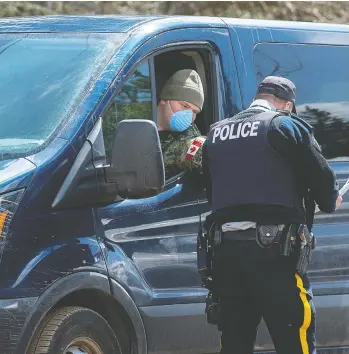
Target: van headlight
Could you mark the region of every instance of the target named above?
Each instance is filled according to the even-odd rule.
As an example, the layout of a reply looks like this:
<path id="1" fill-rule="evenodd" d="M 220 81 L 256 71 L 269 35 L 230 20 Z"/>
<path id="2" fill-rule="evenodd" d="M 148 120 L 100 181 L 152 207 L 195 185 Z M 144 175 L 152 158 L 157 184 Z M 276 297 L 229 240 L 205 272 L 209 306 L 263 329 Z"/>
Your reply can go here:
<path id="1" fill-rule="evenodd" d="M 0 195 L 0 241 L 4 241 L 8 233 L 10 223 L 16 210 L 23 195 L 24 189 L 15 191 Z"/>

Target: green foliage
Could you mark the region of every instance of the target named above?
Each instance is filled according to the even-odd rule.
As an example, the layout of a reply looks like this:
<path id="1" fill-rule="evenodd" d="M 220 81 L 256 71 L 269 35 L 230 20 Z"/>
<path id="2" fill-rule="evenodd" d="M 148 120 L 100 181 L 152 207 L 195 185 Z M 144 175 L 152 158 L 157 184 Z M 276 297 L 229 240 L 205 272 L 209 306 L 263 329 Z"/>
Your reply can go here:
<path id="1" fill-rule="evenodd" d="M 103 127 L 104 139 L 107 156 L 109 157 L 111 151 L 117 125 L 121 120 L 128 119 L 148 119 L 152 120 L 152 111 L 151 86 L 147 63 L 143 67 L 144 75 L 140 70 L 136 70 L 123 86 L 121 91 L 117 95 L 104 116 L 103 121 Z"/>
<path id="2" fill-rule="evenodd" d="M 327 111 L 312 107 L 306 106 L 304 111 L 301 112 L 300 116 L 308 121 L 315 129 L 315 136 L 322 149 L 324 156 L 329 159 L 340 157 L 349 156 L 349 143 L 348 139 L 349 133 L 349 122 L 343 119 L 333 115 Z"/>
<path id="3" fill-rule="evenodd" d="M 110 1 L 93 1 L 89 2 L 85 1 L 71 1 L 63 2 L 59 1 L 37 2 L 2 2 L 0 6 L 0 17 L 13 16 L 43 15 L 54 14 L 114 14 L 187 15 L 214 16 L 245 18 L 270 19 L 300 21 L 340 23 L 347 23 L 349 18 L 349 2 L 331 1 L 233 1 L 174 1 L 158 2 L 122 1 L 116 2 Z"/>
<path id="4" fill-rule="evenodd" d="M 117 123 L 124 119 L 152 119 L 152 111 L 151 102 L 134 102 L 126 104 L 120 104 L 114 102 L 109 108 L 104 117 L 103 122 L 103 127 L 104 139 L 107 156 L 110 156 L 111 151 Z"/>

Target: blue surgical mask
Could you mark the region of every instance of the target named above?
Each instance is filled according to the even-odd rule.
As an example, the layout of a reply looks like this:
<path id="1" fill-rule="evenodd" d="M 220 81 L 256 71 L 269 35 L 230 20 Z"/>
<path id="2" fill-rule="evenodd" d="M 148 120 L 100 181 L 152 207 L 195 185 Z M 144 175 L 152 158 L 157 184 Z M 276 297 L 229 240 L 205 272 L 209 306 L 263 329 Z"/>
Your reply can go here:
<path id="1" fill-rule="evenodd" d="M 180 132 L 181 132 L 189 128 L 192 123 L 193 119 L 193 111 L 191 110 L 183 110 L 173 113 L 173 114 L 170 120 L 170 127 L 171 131 Z"/>

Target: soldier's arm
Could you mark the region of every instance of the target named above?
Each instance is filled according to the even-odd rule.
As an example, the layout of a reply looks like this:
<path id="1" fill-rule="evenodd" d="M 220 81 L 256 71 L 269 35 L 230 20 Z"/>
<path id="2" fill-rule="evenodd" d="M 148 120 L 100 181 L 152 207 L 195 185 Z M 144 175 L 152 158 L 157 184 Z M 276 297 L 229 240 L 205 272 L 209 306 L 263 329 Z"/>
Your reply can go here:
<path id="1" fill-rule="evenodd" d="M 174 143 L 170 148 L 171 152 L 169 155 L 169 159 L 178 166 L 177 167 L 182 171 L 190 171 L 194 169 L 201 171 L 202 167 L 202 147 L 207 137 L 199 136 L 198 137 L 181 140 Z"/>
<path id="2" fill-rule="evenodd" d="M 321 211 L 328 213 L 335 211 L 336 200 L 338 196 L 338 183 L 333 171 L 322 154 L 318 145 L 313 135 L 301 122 L 285 116 L 286 117 L 278 117 L 273 120 L 268 133 L 268 141 L 277 153 L 290 163 L 298 175 L 302 177 L 305 186 L 310 189 Z"/>

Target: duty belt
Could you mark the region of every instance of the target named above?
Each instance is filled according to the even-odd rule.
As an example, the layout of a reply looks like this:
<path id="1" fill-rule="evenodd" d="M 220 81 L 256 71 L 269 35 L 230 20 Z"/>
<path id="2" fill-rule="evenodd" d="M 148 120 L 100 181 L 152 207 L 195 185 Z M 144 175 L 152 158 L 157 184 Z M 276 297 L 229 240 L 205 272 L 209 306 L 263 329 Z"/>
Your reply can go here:
<path id="1" fill-rule="evenodd" d="M 282 224 L 277 225 L 257 225 L 257 228 L 252 228 L 245 230 L 241 230 L 222 232 L 222 238 L 225 239 L 235 241 L 248 241 L 255 240 L 262 247 L 264 247 L 261 244 L 263 240 L 267 243 L 263 245 L 265 246 L 270 245 L 273 243 L 278 243 L 282 241 L 284 232 L 286 225 Z"/>
<path id="2" fill-rule="evenodd" d="M 255 228 L 251 228 L 246 230 L 242 230 L 230 231 L 222 232 L 223 236 L 223 239 L 227 240 L 240 241 L 245 241 L 250 240 L 248 241 L 254 240 L 255 242 L 256 238 L 256 230 Z"/>
<path id="3" fill-rule="evenodd" d="M 285 256 L 289 256 L 294 253 L 297 257 L 297 262 L 296 269 L 300 275 L 305 274 L 308 264 L 310 261 L 312 253 L 316 245 L 316 240 L 314 234 L 309 231 L 306 224 L 290 224 L 268 225 L 263 225 L 257 224 L 255 228 L 251 228 L 246 230 L 242 230 L 222 232 L 220 227 L 211 227 L 209 234 L 209 241 L 213 247 L 218 246 L 222 243 L 222 240 L 243 241 L 256 241 L 261 248 L 268 248 L 273 246 L 273 244 L 278 244 L 280 248 L 280 255 Z"/>

